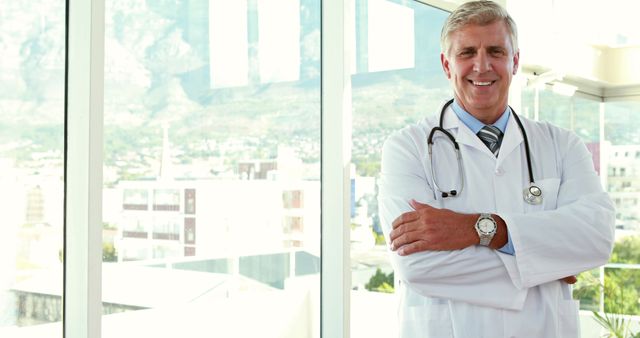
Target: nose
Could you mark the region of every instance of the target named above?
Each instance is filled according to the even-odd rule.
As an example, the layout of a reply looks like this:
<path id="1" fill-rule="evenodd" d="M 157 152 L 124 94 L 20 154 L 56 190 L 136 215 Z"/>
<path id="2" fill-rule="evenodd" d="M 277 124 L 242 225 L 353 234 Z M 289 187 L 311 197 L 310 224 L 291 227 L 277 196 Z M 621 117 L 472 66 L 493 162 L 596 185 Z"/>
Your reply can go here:
<path id="1" fill-rule="evenodd" d="M 490 60 L 485 51 L 481 50 L 475 56 L 473 62 L 473 70 L 476 72 L 480 73 L 484 73 L 490 70 L 491 68 Z"/>

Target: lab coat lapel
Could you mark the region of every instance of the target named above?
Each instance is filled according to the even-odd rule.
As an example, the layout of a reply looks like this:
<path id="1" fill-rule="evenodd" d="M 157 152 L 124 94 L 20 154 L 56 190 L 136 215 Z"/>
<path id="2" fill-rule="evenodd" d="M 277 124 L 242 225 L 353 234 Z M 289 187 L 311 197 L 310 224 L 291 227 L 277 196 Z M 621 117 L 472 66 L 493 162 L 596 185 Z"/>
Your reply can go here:
<path id="1" fill-rule="evenodd" d="M 481 141 L 479 137 L 475 134 L 463 123 L 459 119 L 451 107 L 448 107 L 443 121 L 443 125 L 444 129 L 450 131 L 455 137 L 457 141 L 460 145 L 464 145 L 472 147 L 493 157 L 493 155 L 486 145 Z M 457 128 L 457 132 L 453 131 Z"/>
<path id="2" fill-rule="evenodd" d="M 512 114 L 509 118 L 505 132 L 500 149 L 498 159 L 498 166 L 523 142 L 523 137 L 519 127 Z"/>

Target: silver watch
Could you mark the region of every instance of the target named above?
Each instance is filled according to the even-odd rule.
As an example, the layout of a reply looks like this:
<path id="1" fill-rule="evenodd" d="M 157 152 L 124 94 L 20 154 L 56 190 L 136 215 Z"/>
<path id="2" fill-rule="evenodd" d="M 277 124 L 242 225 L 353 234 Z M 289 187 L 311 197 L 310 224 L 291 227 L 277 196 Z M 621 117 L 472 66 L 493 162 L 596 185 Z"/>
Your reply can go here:
<path id="1" fill-rule="evenodd" d="M 475 224 L 475 228 L 477 232 L 480 239 L 480 245 L 487 246 L 489 245 L 497 230 L 497 224 L 495 220 L 491 216 L 491 214 L 485 213 L 481 213 L 478 219 Z"/>

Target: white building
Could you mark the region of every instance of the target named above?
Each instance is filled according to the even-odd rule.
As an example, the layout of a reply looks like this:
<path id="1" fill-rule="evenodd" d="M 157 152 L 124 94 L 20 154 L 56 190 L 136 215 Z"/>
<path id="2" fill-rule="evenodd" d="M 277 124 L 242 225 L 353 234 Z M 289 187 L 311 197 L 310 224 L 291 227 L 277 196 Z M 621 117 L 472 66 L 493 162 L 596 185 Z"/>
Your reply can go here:
<path id="1" fill-rule="evenodd" d="M 319 253 L 318 235 L 320 231 L 319 218 L 320 183 L 316 181 L 287 182 L 264 180 L 187 180 L 183 181 L 123 181 L 115 187 L 115 200 L 109 203 L 118 203 L 118 208 L 109 207 L 104 209 L 119 210 L 119 216 L 108 216 L 116 221 L 118 232 L 115 241 L 119 261 L 144 260 L 187 256 L 224 257 L 233 254 L 240 256 L 281 250 L 288 247 L 303 248 L 310 252 Z M 121 196 L 120 202 L 116 197 Z"/>
<path id="2" fill-rule="evenodd" d="M 624 230 L 640 230 L 640 146 L 636 145 L 617 145 L 609 147 L 607 182 L 607 189 L 616 207 L 617 229 Z"/>

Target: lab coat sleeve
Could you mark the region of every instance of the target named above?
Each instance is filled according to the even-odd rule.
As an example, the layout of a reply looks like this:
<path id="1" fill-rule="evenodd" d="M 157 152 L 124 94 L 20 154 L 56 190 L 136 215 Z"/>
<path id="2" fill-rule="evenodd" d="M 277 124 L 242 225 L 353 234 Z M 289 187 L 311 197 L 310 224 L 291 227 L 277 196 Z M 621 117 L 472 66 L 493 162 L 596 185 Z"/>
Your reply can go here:
<path id="1" fill-rule="evenodd" d="M 497 252 L 488 248 L 479 246 L 472 246 L 461 250 L 447 251 L 429 251 L 400 256 L 394 252 L 390 253 L 391 261 L 398 279 L 420 295 L 449 299 L 484 306 L 509 309 L 521 309 L 528 290 L 515 287 L 510 277 Z M 407 135 L 418 131 L 406 129 L 389 137 L 383 148 L 381 171 L 381 178 L 379 182 L 379 205 L 382 228 L 388 244 L 392 221 L 404 212 L 413 211 L 409 203 L 412 199 L 438 207 L 433 195 L 433 191 L 427 178 L 418 147 L 425 146 L 414 141 L 425 139 L 420 135 Z"/>
<path id="2" fill-rule="evenodd" d="M 526 288 L 580 273 L 604 264 L 608 261 L 613 246 L 614 238 L 615 210 L 612 202 L 602 187 L 593 165 L 592 157 L 584 144 L 574 134 L 555 128 L 550 128 L 560 173 L 559 185 L 555 196 L 545 195 L 545 198 L 557 198 L 555 208 L 551 207 L 547 210 L 529 213 L 500 213 L 507 225 L 516 251 L 516 256 L 500 256 L 511 273 L 514 283 L 520 287 Z"/>

